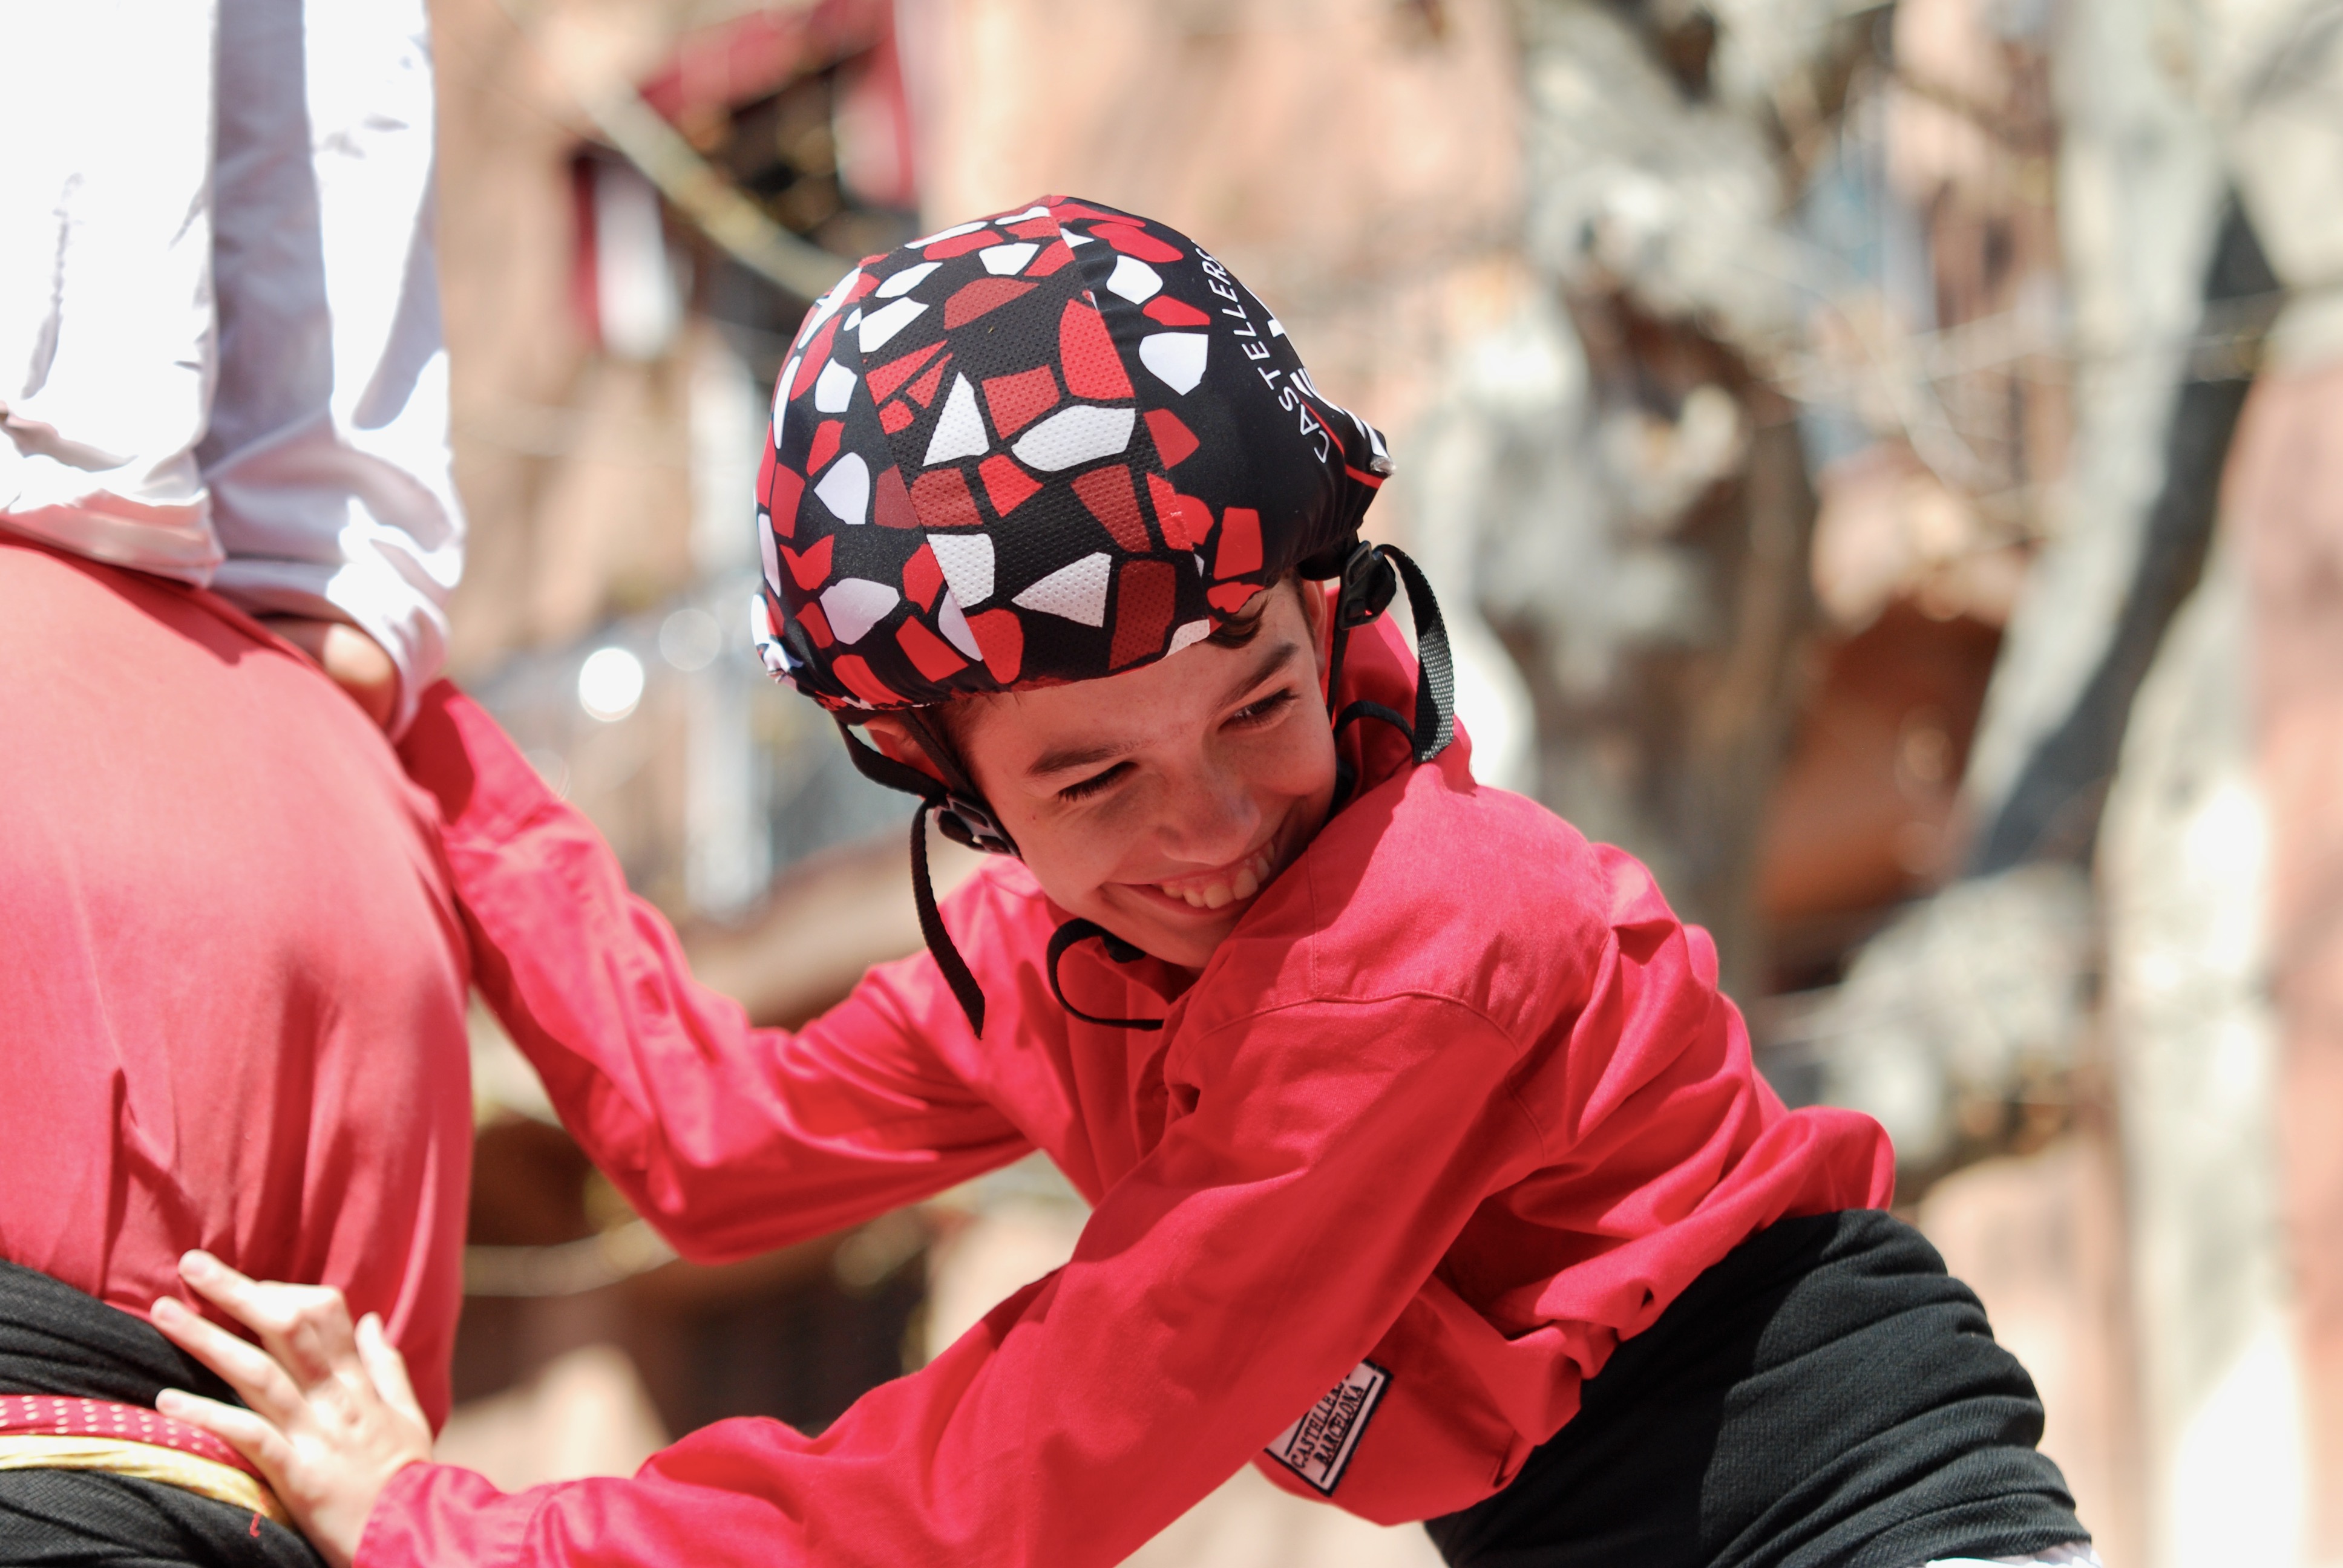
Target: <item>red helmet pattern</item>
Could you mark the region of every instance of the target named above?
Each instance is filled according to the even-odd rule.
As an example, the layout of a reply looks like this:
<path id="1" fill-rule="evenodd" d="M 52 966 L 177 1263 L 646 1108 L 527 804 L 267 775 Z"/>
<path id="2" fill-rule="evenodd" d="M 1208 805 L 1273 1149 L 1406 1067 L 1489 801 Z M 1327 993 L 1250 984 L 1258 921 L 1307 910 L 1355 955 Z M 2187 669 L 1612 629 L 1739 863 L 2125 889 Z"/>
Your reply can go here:
<path id="1" fill-rule="evenodd" d="M 1165 657 L 1200 638 L 1292 566 L 1331 576 L 1390 464 L 1377 432 L 1317 391 L 1277 319 L 1216 260 L 1174 230 L 1105 206 L 1051 196 L 1022 209 L 959 225 L 861 263 L 810 308 L 778 383 L 757 494 L 765 582 L 751 614 L 767 668 L 836 711 L 925 706 L 972 693 L 1100 678 Z"/>

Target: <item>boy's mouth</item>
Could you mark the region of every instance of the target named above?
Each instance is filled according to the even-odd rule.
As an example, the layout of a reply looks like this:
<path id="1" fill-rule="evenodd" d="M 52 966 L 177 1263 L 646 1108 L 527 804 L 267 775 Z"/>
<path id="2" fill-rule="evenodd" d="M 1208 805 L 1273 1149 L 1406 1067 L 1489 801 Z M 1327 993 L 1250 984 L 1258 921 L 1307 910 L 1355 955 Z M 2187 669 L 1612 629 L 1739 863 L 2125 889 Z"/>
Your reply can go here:
<path id="1" fill-rule="evenodd" d="M 1236 861 L 1212 870 L 1165 881 L 1134 884 L 1200 910 L 1216 910 L 1252 898 L 1275 872 L 1278 850 L 1273 839 Z"/>

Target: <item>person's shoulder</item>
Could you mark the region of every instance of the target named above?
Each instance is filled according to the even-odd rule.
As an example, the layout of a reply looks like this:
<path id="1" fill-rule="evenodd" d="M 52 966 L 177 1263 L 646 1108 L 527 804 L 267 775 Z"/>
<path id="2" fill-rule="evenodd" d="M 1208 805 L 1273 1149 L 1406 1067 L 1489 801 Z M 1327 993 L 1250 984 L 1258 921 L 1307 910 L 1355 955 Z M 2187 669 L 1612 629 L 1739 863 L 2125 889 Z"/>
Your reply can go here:
<path id="1" fill-rule="evenodd" d="M 1533 799 L 1473 781 L 1463 769 L 1433 764 L 1414 768 L 1366 793 L 1330 820 L 1306 856 L 1317 890 L 1338 900 L 1345 917 L 1413 923 L 1437 917 L 1473 929 L 1496 929 L 1536 911 L 1546 920 L 1598 918 L 1609 906 L 1618 852 L 1591 842 L 1574 826 Z"/>
<path id="2" fill-rule="evenodd" d="M 1231 953 L 1268 999 L 1340 998 L 1357 1000 L 1410 995 L 1465 1005 L 1521 1040 L 1582 1004 L 1614 929 L 1655 919 L 1674 923 L 1647 871 L 1624 851 L 1592 842 L 1561 817 L 1524 796 L 1474 783 L 1463 769 L 1425 765 L 1386 781 L 1339 811 L 1287 874 L 1293 881 L 1231 939 L 1243 949 Z"/>

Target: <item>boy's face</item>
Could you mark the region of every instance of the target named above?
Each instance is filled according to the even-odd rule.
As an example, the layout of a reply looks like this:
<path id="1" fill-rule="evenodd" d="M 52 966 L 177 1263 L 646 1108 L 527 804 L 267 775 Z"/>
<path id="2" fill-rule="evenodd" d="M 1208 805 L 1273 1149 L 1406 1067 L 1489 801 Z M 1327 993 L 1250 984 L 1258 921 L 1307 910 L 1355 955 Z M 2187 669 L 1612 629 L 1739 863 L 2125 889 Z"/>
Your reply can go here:
<path id="1" fill-rule="evenodd" d="M 1105 678 L 976 700 L 955 735 L 970 773 L 1045 891 L 1057 904 L 1174 965 L 1200 970 L 1264 885 L 1296 858 L 1325 820 L 1335 785 L 1336 752 L 1321 689 L 1322 596 L 1291 580 L 1266 592 L 1256 634 L 1242 648 L 1202 642 L 1166 659 Z"/>

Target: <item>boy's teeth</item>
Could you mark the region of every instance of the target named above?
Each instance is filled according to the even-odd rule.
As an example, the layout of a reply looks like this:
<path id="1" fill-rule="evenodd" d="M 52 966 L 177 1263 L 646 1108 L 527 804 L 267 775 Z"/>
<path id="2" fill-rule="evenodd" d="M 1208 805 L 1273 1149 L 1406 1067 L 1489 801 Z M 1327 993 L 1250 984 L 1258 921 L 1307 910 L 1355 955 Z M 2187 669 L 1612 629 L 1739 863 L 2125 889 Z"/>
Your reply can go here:
<path id="1" fill-rule="evenodd" d="M 1157 884 L 1159 890 L 1169 897 L 1179 898 L 1193 908 L 1217 910 L 1256 895 L 1270 872 L 1272 853 L 1266 849 L 1241 865 L 1230 881 L 1214 881 L 1201 888 L 1192 885 Z"/>

